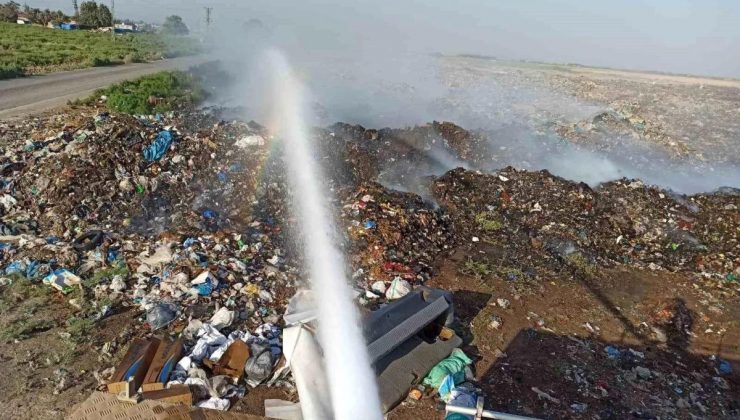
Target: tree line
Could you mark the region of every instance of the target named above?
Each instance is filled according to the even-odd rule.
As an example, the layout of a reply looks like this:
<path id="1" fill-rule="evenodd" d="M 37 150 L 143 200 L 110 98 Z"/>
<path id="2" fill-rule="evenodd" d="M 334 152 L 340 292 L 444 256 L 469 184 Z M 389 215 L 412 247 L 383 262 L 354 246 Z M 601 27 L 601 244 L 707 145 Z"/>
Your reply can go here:
<path id="1" fill-rule="evenodd" d="M 57 24 L 62 22 L 77 21 L 78 25 L 83 28 L 113 27 L 114 19 L 111 11 L 105 4 L 92 1 L 84 1 L 78 5 L 77 0 L 73 0 L 74 16 L 69 16 L 60 10 L 54 11 L 47 9 L 32 8 L 27 5 L 23 6 L 14 1 L 0 3 L 0 22 L 11 22 L 15 23 L 20 16 L 27 17 L 33 23 L 44 25 L 51 23 Z M 187 35 L 190 31 L 180 16 L 173 15 L 167 17 L 162 26 L 162 32 L 174 35 Z"/>
<path id="2" fill-rule="evenodd" d="M 22 15 L 28 17 L 31 21 L 45 25 L 51 22 L 62 22 L 70 18 L 65 13 L 60 10 L 52 11 L 49 9 L 44 9 L 32 8 L 27 5 L 21 7 L 21 5 L 15 1 L 11 1 L 0 5 L 0 22 L 11 22 L 15 23 L 19 16 Z"/>
<path id="3" fill-rule="evenodd" d="M 19 3 L 12 1 L 0 5 L 0 22 L 16 22 L 19 16 L 27 17 L 31 22 L 46 25 L 51 22 L 54 23 L 59 23 L 67 21 L 76 20 L 80 26 L 91 28 L 109 27 L 113 25 L 113 16 L 109 8 L 104 4 L 99 4 L 94 1 L 84 1 L 78 6 L 77 1 L 73 0 L 73 5 L 75 12 L 75 16 L 68 16 L 60 10 L 54 11 L 47 9 L 32 8 L 27 5 L 21 7 Z"/>

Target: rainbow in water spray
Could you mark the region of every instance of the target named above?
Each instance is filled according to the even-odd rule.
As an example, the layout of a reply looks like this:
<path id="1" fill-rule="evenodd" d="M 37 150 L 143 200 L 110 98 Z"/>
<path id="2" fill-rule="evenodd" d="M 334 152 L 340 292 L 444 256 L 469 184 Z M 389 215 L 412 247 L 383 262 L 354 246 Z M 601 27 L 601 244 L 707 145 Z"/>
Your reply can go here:
<path id="1" fill-rule="evenodd" d="M 279 51 L 271 50 L 267 54 L 273 76 L 274 100 L 273 120 L 275 130 L 284 143 L 285 155 L 288 171 L 288 177 L 293 193 L 293 211 L 305 244 L 304 251 L 309 270 L 311 287 L 318 298 L 318 337 L 322 348 L 331 397 L 334 418 L 338 420 L 378 420 L 382 418 L 375 375 L 371 367 L 365 342 L 359 322 L 359 313 L 354 304 L 342 253 L 336 244 L 335 224 L 327 207 L 327 192 L 323 188 L 326 184 L 321 168 L 314 157 L 303 113 L 303 87 L 294 76 L 286 59 Z"/>

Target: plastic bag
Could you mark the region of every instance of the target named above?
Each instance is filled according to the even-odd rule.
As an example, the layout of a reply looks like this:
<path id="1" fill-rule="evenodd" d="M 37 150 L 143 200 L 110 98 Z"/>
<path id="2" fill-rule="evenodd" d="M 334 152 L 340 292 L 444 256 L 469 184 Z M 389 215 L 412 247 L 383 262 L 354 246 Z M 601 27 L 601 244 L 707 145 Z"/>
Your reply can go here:
<path id="1" fill-rule="evenodd" d="M 422 383 L 426 386 L 430 386 L 438 390 L 443 383 L 446 376 L 450 375 L 456 385 L 465 380 L 465 367 L 473 362 L 461 349 L 454 349 L 449 357 L 444 359 L 434 366 L 424 379 Z"/>
<path id="2" fill-rule="evenodd" d="M 398 299 L 408 294 L 411 290 L 411 286 L 409 282 L 400 278 L 401 277 L 396 277 L 391 283 L 386 292 L 386 298 L 389 300 L 393 300 Z"/>
<path id="3" fill-rule="evenodd" d="M 156 330 L 166 326 L 177 317 L 177 308 L 174 304 L 166 303 L 160 303 L 147 310 L 146 319 L 152 330 Z"/>
<path id="4" fill-rule="evenodd" d="M 173 138 L 171 131 L 161 131 L 155 139 L 149 146 L 145 148 L 143 153 L 145 160 L 150 162 L 158 160 L 164 155 L 169 148 L 172 142 Z"/>
<path id="5" fill-rule="evenodd" d="M 249 358 L 245 366 L 245 373 L 247 376 L 247 383 L 251 386 L 255 386 L 267 379 L 271 375 L 273 367 L 273 360 L 271 348 L 269 344 L 251 343 L 251 351 L 252 357 Z"/>

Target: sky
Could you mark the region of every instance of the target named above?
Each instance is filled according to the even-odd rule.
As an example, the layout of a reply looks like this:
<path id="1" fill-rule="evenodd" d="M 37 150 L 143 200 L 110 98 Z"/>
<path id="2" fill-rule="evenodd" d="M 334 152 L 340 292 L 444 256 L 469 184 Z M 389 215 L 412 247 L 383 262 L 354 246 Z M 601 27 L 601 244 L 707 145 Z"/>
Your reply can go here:
<path id="1" fill-rule="evenodd" d="M 204 28 L 205 6 L 213 7 L 212 19 L 215 25 L 224 26 L 237 25 L 251 18 L 258 18 L 267 26 L 307 51 L 338 48 L 368 52 L 393 50 L 423 53 L 437 52 L 449 54 L 465 53 L 496 56 L 505 59 L 522 59 L 540 61 L 740 78 L 740 1 L 736 0 L 588 0 L 391 0 L 118 0 L 115 5 L 117 16 L 160 23 L 169 14 L 179 14 L 195 32 Z M 30 6 L 71 11 L 72 0 L 28 0 Z"/>

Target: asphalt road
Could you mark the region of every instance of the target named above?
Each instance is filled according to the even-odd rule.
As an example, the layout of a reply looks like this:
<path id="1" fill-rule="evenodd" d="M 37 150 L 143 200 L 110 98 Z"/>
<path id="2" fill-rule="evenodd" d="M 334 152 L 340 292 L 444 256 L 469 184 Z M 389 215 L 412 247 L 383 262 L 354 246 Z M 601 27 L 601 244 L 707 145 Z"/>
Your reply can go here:
<path id="1" fill-rule="evenodd" d="M 0 120 L 15 119 L 56 108 L 64 105 L 70 100 L 87 97 L 97 89 L 125 80 L 164 70 L 183 69 L 209 61 L 204 57 L 183 57 L 148 63 L 141 63 L 107 67 L 98 67 L 66 72 L 54 73 L 46 75 L 0 81 Z"/>

